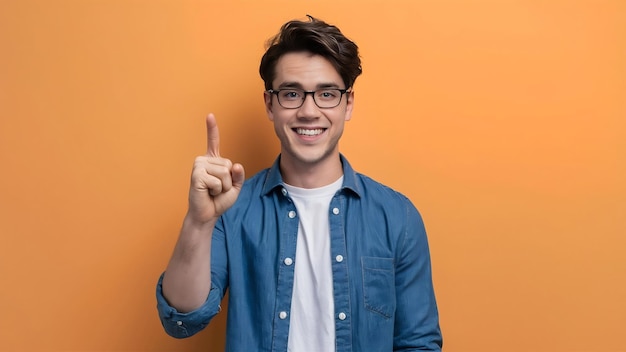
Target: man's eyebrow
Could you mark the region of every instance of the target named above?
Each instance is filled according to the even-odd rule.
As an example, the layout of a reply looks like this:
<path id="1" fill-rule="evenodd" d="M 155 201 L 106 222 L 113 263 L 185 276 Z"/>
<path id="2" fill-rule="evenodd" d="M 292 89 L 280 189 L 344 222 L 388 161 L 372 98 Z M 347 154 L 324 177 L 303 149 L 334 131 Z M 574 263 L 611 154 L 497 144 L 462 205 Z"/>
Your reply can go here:
<path id="1" fill-rule="evenodd" d="M 278 89 L 287 88 L 295 88 L 302 89 L 303 86 L 300 83 L 296 82 L 282 82 L 278 87 Z"/>
<path id="2" fill-rule="evenodd" d="M 278 89 L 292 88 L 303 89 L 303 85 L 301 83 L 297 82 L 282 82 L 278 87 Z M 333 82 L 328 82 L 330 83 L 320 83 L 316 85 L 316 89 L 333 88 L 339 88 L 339 85 Z"/>
<path id="3" fill-rule="evenodd" d="M 340 88 L 338 87 L 340 86 L 335 83 L 321 83 L 316 86 L 318 88 L 316 89 L 331 88 Z"/>

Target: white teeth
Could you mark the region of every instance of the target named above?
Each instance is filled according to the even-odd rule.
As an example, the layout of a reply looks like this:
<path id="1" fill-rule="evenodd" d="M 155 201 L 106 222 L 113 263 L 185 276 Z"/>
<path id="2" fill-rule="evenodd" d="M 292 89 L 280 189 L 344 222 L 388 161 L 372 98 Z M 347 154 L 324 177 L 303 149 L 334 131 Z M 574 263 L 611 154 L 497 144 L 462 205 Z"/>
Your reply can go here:
<path id="1" fill-rule="evenodd" d="M 296 132 L 301 135 L 312 136 L 318 135 L 324 132 L 324 130 L 322 129 L 310 129 L 298 128 L 297 127 Z"/>

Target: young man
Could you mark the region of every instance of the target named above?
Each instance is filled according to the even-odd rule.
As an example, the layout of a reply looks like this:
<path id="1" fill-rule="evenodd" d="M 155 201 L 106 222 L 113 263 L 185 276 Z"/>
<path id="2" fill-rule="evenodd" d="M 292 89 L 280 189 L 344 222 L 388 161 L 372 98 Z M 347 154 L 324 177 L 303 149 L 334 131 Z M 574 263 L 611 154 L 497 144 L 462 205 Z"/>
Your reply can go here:
<path id="1" fill-rule="evenodd" d="M 173 255 L 157 287 L 158 309 L 163 326 L 170 335 L 183 338 L 201 331 L 221 309 L 220 304 L 228 288 L 229 297 L 226 347 L 228 351 L 342 351 L 441 350 L 442 341 L 431 275 L 430 258 L 425 230 L 419 213 L 406 197 L 354 171 L 337 147 L 346 121 L 351 119 L 355 99 L 353 85 L 361 71 L 358 48 L 335 27 L 310 17 L 310 21 L 293 21 L 286 23 L 272 40 L 261 61 L 260 74 L 265 83 L 264 99 L 267 113 L 281 144 L 281 151 L 274 165 L 244 182 L 244 168 L 219 155 L 219 135 L 214 115 L 207 116 L 208 149 L 206 155 L 197 158 L 192 172 L 188 210 Z"/>

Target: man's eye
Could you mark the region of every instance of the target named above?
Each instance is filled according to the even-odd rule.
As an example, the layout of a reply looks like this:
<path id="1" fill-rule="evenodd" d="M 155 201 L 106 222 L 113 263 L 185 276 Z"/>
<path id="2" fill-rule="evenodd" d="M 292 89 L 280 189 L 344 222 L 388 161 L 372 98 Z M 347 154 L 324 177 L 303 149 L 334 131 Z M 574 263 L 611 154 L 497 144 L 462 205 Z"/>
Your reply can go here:
<path id="1" fill-rule="evenodd" d="M 298 99 L 301 97 L 301 93 L 297 91 L 293 91 L 292 90 L 288 91 L 281 91 L 281 94 L 283 98 L 293 100 Z"/>
<path id="2" fill-rule="evenodd" d="M 336 90 L 321 90 L 323 91 L 319 91 L 317 94 L 318 97 L 324 99 L 332 99 L 336 97 L 338 93 Z"/>

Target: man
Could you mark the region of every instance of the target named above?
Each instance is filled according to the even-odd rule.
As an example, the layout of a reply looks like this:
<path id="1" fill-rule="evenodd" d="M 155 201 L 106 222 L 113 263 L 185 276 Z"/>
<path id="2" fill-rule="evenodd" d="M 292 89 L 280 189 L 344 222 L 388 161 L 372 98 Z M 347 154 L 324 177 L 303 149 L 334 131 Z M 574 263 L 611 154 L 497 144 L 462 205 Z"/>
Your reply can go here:
<path id="1" fill-rule="evenodd" d="M 165 330 L 174 337 L 191 336 L 204 328 L 221 309 L 220 304 L 228 287 L 229 297 L 226 345 L 227 351 L 342 351 L 441 350 L 442 341 L 431 275 L 430 258 L 425 230 L 419 212 L 406 197 L 354 171 L 337 147 L 345 122 L 351 119 L 355 98 L 353 85 L 361 71 L 358 48 L 335 27 L 310 17 L 310 21 L 291 21 L 282 26 L 279 34 L 272 39 L 261 61 L 260 74 L 265 83 L 264 99 L 267 114 L 280 141 L 281 151 L 274 165 L 244 182 L 244 167 L 220 156 L 218 127 L 214 115 L 207 116 L 208 151 L 206 155 L 197 158 L 192 172 L 188 209 L 173 255 L 157 287 L 158 310 Z"/>

